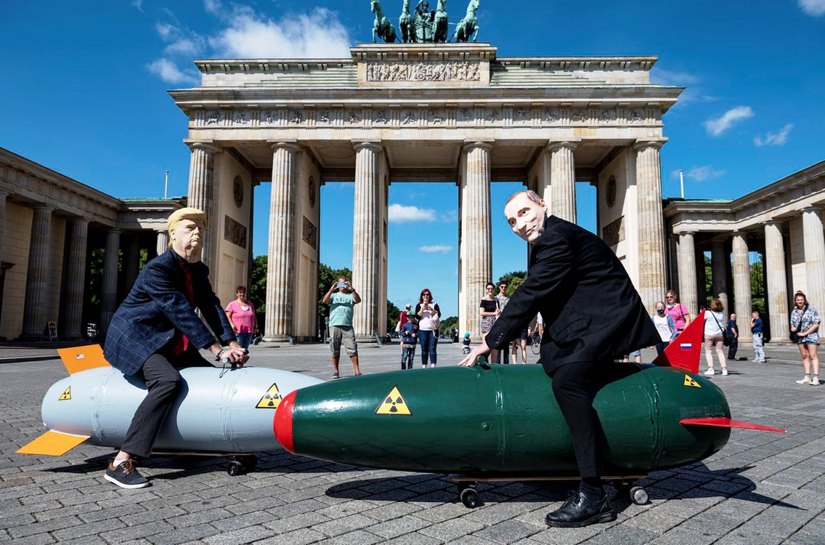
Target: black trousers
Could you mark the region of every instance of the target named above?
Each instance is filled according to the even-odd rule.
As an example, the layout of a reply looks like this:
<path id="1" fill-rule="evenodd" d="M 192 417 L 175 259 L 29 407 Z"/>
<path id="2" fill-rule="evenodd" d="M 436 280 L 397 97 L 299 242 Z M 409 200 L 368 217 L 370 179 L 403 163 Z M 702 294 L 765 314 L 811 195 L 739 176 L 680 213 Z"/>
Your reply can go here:
<path id="1" fill-rule="evenodd" d="M 174 402 L 182 380 L 179 370 L 186 367 L 211 366 L 193 346 L 180 355 L 174 355 L 168 345 L 147 359 L 136 376 L 144 380 L 148 390 L 147 396 L 138 407 L 120 449 L 138 458 L 146 458 L 150 456 L 154 442 L 165 421 L 168 412 Z"/>
<path id="2" fill-rule="evenodd" d="M 562 365 L 551 373 L 553 391 L 562 414 L 570 430 L 578 468 L 582 479 L 602 477 L 603 469 L 601 463 L 601 454 L 605 440 L 598 416 L 592 404 L 595 395 L 604 382 L 595 382 L 608 364 L 596 362 L 578 362 Z"/>
<path id="3" fill-rule="evenodd" d="M 735 359 L 738 348 L 738 338 L 731 335 L 729 335 L 728 359 Z"/>

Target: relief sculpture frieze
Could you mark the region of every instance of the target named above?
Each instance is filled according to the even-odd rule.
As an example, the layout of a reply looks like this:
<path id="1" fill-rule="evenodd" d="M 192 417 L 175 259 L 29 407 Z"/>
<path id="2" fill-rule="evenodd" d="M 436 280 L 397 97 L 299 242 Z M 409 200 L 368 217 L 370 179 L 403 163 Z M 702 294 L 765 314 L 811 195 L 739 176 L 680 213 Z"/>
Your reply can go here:
<path id="1" fill-rule="evenodd" d="M 480 62 L 446 61 L 444 62 L 373 62 L 368 64 L 366 71 L 367 81 L 388 82 L 427 81 L 479 81 L 481 77 Z"/>

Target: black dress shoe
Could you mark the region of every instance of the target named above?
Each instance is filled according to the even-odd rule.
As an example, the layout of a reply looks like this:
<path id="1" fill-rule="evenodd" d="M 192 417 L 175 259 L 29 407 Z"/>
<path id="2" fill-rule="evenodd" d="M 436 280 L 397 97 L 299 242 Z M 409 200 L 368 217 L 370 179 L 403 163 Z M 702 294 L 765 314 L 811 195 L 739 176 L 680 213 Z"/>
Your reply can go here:
<path id="1" fill-rule="evenodd" d="M 546 517 L 546 524 L 550 527 L 577 528 L 592 524 L 608 522 L 617 519 L 607 495 L 602 491 L 600 495 L 589 497 L 582 492 L 571 493 L 571 495 L 558 510 L 549 513 Z"/>

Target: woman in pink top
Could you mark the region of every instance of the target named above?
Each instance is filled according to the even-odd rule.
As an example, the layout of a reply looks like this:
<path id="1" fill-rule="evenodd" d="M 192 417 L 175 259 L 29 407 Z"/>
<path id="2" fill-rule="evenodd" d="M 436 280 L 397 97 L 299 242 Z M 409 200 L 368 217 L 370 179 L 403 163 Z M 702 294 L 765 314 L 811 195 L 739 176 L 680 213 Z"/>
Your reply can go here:
<path id="1" fill-rule="evenodd" d="M 254 306 L 246 298 L 246 287 L 241 285 L 236 288 L 236 299 L 228 304 L 225 311 L 229 320 L 232 325 L 239 343 L 241 347 L 247 349 L 250 343 L 253 334 L 257 329 L 257 323 Z"/>
<path id="2" fill-rule="evenodd" d="M 673 319 L 677 332 L 680 333 L 685 329 L 690 322 L 690 315 L 686 306 L 678 301 L 678 295 L 673 289 L 666 292 L 666 315 L 671 316 Z"/>

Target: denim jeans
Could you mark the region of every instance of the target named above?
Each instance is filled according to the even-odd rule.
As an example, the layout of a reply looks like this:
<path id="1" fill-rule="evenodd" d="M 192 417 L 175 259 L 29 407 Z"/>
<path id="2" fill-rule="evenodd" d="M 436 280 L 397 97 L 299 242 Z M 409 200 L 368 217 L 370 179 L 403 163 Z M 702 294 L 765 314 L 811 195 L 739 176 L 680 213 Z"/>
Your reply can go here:
<path id="1" fill-rule="evenodd" d="M 413 362 L 415 354 L 416 346 L 415 344 L 406 344 L 406 343 L 402 345 L 401 368 L 402 370 L 409 369 L 413 369 Z"/>
<path id="2" fill-rule="evenodd" d="M 423 367 L 428 364 L 428 360 L 435 366 L 437 362 L 437 332 L 430 330 L 419 330 L 419 339 L 422 350 L 421 358 Z"/>
<path id="3" fill-rule="evenodd" d="M 760 331 L 760 333 L 752 333 L 752 342 L 754 353 L 754 360 L 759 361 L 765 361 L 764 345 L 763 340 L 763 335 Z"/>

